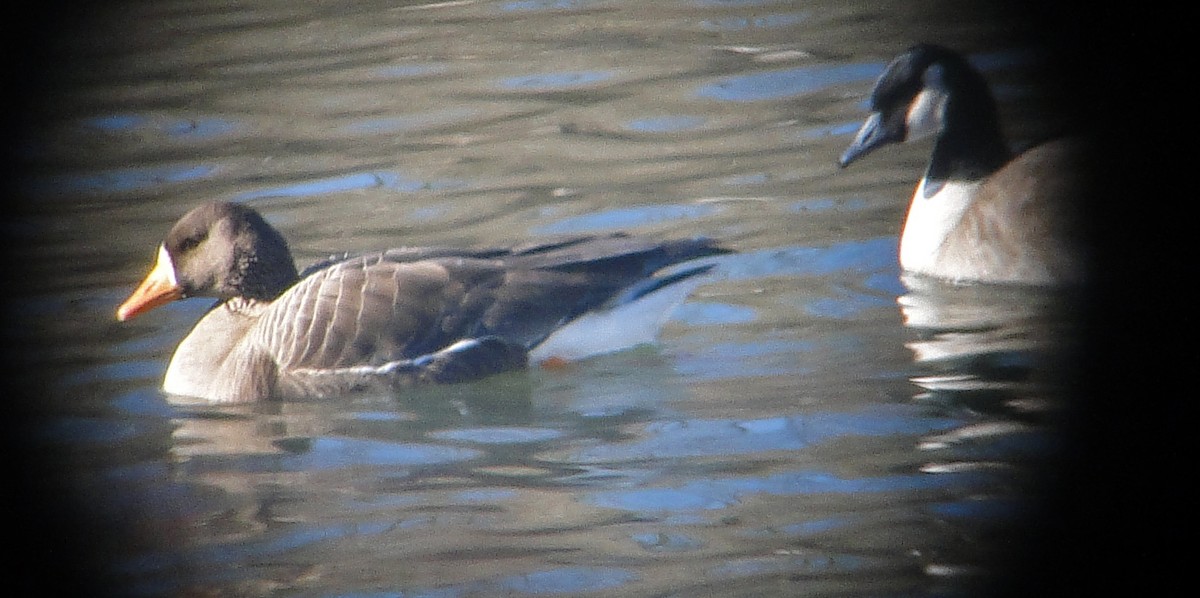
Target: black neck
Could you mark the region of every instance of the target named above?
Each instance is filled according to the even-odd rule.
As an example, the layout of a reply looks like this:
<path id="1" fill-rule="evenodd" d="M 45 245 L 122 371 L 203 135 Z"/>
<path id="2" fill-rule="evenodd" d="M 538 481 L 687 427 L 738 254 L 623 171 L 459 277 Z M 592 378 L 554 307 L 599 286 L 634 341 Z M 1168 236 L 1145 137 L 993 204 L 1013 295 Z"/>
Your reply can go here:
<path id="1" fill-rule="evenodd" d="M 989 176 L 1010 160 L 1012 155 L 1004 139 L 1000 126 L 999 111 L 985 81 L 965 64 L 947 67 L 946 78 L 948 93 L 941 129 L 937 136 L 926 175 L 927 189 L 931 184 L 936 188 L 951 180 L 975 181 Z"/>

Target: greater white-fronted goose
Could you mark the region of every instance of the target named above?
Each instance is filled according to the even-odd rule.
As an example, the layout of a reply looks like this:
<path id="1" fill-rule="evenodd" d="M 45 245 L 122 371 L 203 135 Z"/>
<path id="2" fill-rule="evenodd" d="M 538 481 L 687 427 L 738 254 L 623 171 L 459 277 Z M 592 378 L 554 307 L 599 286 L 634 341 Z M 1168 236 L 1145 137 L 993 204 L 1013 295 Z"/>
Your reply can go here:
<path id="1" fill-rule="evenodd" d="M 529 361 L 571 360 L 651 341 L 673 307 L 701 283 L 712 262 L 667 268 L 677 263 L 729 252 L 705 238 L 659 241 L 618 234 L 576 237 L 495 249 L 404 248 L 331 258 L 297 273 L 287 242 L 255 210 L 240 204 L 219 202 L 199 206 L 182 217 L 165 236 L 150 274 L 116 312 L 122 321 L 174 300 L 197 296 L 218 299 L 179 345 L 166 371 L 163 387 L 166 392 L 221 402 L 242 402 L 274 397 L 320 397 L 368 388 L 392 390 L 413 384 L 462 382 L 526 366 Z"/>
<path id="2" fill-rule="evenodd" d="M 1081 141 L 1063 138 L 1043 143 L 1015 156 L 1003 138 L 997 105 L 983 77 L 961 55 L 941 46 L 923 44 L 912 47 L 893 59 L 876 83 L 870 97 L 871 112 L 838 162 L 843 167 L 886 144 L 910 142 L 934 136 L 930 163 L 912 198 L 900 240 L 899 265 L 907 271 L 958 281 L 1044 285 L 1080 283 L 1085 274 L 1075 208 L 1086 190 L 1085 147 Z"/>

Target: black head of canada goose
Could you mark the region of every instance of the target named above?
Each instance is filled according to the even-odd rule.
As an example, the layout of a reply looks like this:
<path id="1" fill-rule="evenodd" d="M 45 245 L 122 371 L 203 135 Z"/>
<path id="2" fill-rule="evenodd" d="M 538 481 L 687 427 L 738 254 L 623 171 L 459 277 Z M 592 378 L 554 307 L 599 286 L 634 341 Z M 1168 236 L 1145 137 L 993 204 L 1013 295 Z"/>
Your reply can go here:
<path id="1" fill-rule="evenodd" d="M 169 302 L 189 297 L 211 297 L 218 300 L 177 347 L 163 380 L 165 392 L 223 402 L 242 402 L 266 398 L 328 396 L 365 388 L 395 389 L 413 384 L 461 382 L 527 366 L 528 361 L 571 360 L 651 341 L 671 310 L 702 282 L 714 264 L 698 262 L 668 269 L 676 263 L 729 252 L 704 238 L 660 241 L 618 234 L 564 238 L 546 242 L 491 249 L 405 248 L 334 257 L 298 272 L 285 239 L 252 208 L 235 203 L 209 203 L 189 211 L 168 231 L 151 272 L 116 312 L 122 321 Z"/>
<path id="2" fill-rule="evenodd" d="M 1043 143 L 1014 156 L 1001 131 L 998 107 L 984 78 L 961 55 L 938 45 L 922 44 L 910 48 L 893 59 L 871 90 L 870 114 L 838 161 L 842 168 L 882 146 L 934 137 L 931 158 L 912 198 L 900 240 L 899 260 L 903 270 L 958 281 L 1044 285 L 1080 283 L 1085 273 L 1074 208 L 1086 189 L 1085 146 L 1081 140 L 1062 138 Z"/>

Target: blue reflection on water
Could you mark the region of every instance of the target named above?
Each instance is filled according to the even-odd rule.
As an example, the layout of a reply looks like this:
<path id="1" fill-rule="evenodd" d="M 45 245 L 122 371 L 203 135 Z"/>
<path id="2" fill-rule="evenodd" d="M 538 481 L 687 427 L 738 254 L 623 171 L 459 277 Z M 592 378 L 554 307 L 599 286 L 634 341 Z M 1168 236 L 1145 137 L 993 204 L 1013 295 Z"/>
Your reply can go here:
<path id="1" fill-rule="evenodd" d="M 860 120 L 850 121 L 830 124 L 830 125 L 800 129 L 795 132 L 795 137 L 802 141 L 818 140 L 830 137 L 836 137 L 849 136 L 855 134 L 862 124 Z M 866 112 L 868 108 L 867 100 L 864 98 L 859 104 L 862 111 Z"/>
<path id="2" fill-rule="evenodd" d="M 60 379 L 59 383 L 66 386 L 115 380 L 137 380 L 154 378 L 161 375 L 164 371 L 164 365 L 161 360 L 131 360 L 88 367 L 65 375 Z"/>
<path id="3" fill-rule="evenodd" d="M 492 505 L 499 504 L 500 502 L 517 498 L 519 495 L 516 490 L 508 488 L 476 488 L 455 493 L 451 500 L 469 503 L 483 503 Z"/>
<path id="4" fill-rule="evenodd" d="M 29 436 L 38 441 L 65 444 L 114 444 L 140 436 L 145 432 L 144 422 L 137 420 L 117 420 L 109 418 L 74 417 L 61 417 L 49 421 L 35 428 L 31 427 L 28 431 Z"/>
<path id="5" fill-rule="evenodd" d="M 450 109 L 442 109 L 406 115 L 381 116 L 358 120 L 342 127 L 343 131 L 354 134 L 386 134 L 415 131 L 422 128 L 456 122 L 464 122 L 476 115 L 476 111 L 464 108 L 454 108 Z"/>
<path id="6" fill-rule="evenodd" d="M 735 7 L 750 7 L 781 3 L 786 0 L 691 0 L 691 4 L 703 7 L 718 7 L 722 8 Z"/>
<path id="7" fill-rule="evenodd" d="M 211 165 L 192 165 L 185 164 L 113 169 L 91 173 L 63 174 L 29 179 L 25 190 L 34 194 L 47 195 L 57 193 L 82 193 L 127 192 L 168 184 L 201 179 L 212 174 L 217 168 Z"/>
<path id="8" fill-rule="evenodd" d="M 612 491 L 584 496 L 582 500 L 596 506 L 646 512 L 666 510 L 687 511 L 724 509 L 737 503 L 737 491 L 715 484 L 697 482 L 678 488 L 646 488 L 631 490 Z"/>
<path id="9" fill-rule="evenodd" d="M 361 421 L 370 421 L 374 422 L 387 421 L 403 421 L 411 418 L 399 413 L 392 411 L 358 411 L 353 414 L 353 419 Z"/>
<path id="10" fill-rule="evenodd" d="M 498 82 L 498 87 L 509 90 L 548 91 L 573 88 L 585 86 L 612 78 L 616 73 L 609 71 L 592 70 L 594 71 L 582 71 L 547 73 L 538 74 L 507 78 Z"/>
<path id="11" fill-rule="evenodd" d="M 874 290 L 891 297 L 896 297 L 902 295 L 908 291 L 899 277 L 893 272 L 888 272 L 884 273 L 874 273 L 867 276 L 863 283 L 864 287 Z"/>
<path id="12" fill-rule="evenodd" d="M 534 234 L 552 234 L 594 232 L 606 230 L 634 227 L 663 222 L 698 219 L 714 214 L 719 209 L 710 203 L 697 205 L 651 205 L 617 209 L 595 213 L 590 213 L 563 219 L 533 229 Z"/>
<path id="13" fill-rule="evenodd" d="M 351 133 L 394 133 L 404 131 L 410 131 L 430 121 L 417 116 L 404 117 L 399 115 L 394 117 L 382 117 L 370 119 L 360 120 L 342 127 L 343 131 Z"/>
<path id="14" fill-rule="evenodd" d="M 1006 431 L 1004 434 L 989 435 L 954 443 L 955 453 L 961 459 L 984 462 L 997 459 L 1010 461 L 1016 458 L 1045 456 L 1054 454 L 1062 450 L 1062 438 L 1051 431 L 1039 428 L 1032 427 Z"/>
<path id="15" fill-rule="evenodd" d="M 794 275 L 821 276 L 837 272 L 892 273 L 899 277 L 896 236 L 889 236 L 861 241 L 853 241 L 822 247 L 789 247 L 734 254 L 723 260 L 722 271 L 725 276 L 734 279 L 749 279 L 790 274 Z"/>
<path id="16" fill-rule="evenodd" d="M 412 589 L 399 592 L 338 594 L 338 596 L 372 597 L 437 598 L 456 598 L 464 596 L 489 595 L 548 594 L 575 594 L 610 589 L 638 580 L 637 576 L 627 570 L 613 567 L 572 566 L 507 576 L 497 579 L 469 582 L 449 587 Z"/>
<path id="17" fill-rule="evenodd" d="M 459 428 L 428 433 L 430 437 L 445 440 L 452 440 L 485 444 L 513 444 L 539 442 L 559 438 L 564 434 L 559 430 L 544 428 L 500 427 L 489 427 L 485 428 Z"/>
<path id="18" fill-rule="evenodd" d="M 815 316 L 833 319 L 850 319 L 867 310 L 884 307 L 889 308 L 895 305 L 895 295 L 864 293 L 838 285 L 833 285 L 830 289 L 836 296 L 814 298 L 806 302 L 804 309 L 806 313 Z"/>
<path id="19" fill-rule="evenodd" d="M 546 594 L 573 594 L 585 592 L 595 592 L 616 587 L 637 580 L 637 576 L 623 569 L 608 567 L 587 567 L 579 566 L 561 568 L 510 576 L 495 580 L 472 582 L 449 587 L 435 588 L 422 588 L 402 591 L 337 593 L 338 598 L 459 598 L 465 596 L 487 595 Z"/>
<path id="20" fill-rule="evenodd" d="M 532 594 L 555 593 L 591 592 L 617 587 L 637 579 L 631 572 L 622 569 L 607 567 L 580 567 L 568 567 L 506 577 L 498 584 L 502 589 Z"/>
<path id="21" fill-rule="evenodd" d="M 968 472 L 936 475 L 920 473 L 863 478 L 844 478 L 828 472 L 811 470 L 777 474 L 759 478 L 736 478 L 696 480 L 677 487 L 640 488 L 595 492 L 582 497 L 583 502 L 601 507 L 649 513 L 656 512 L 716 510 L 737 504 L 742 496 L 757 494 L 788 496 L 811 494 L 849 494 L 887 493 L 952 488 L 960 489 L 981 484 L 990 479 L 985 472 Z"/>
<path id="22" fill-rule="evenodd" d="M 580 450 L 572 456 L 571 461 L 577 463 L 639 462 L 648 458 L 667 458 L 721 456 L 785 450 L 798 450 L 836 438 L 855 436 L 915 435 L 950 429 L 963 423 L 958 419 L 917 415 L 910 410 L 882 405 L 868 411 L 853 413 L 819 413 L 737 421 L 723 420 L 692 420 L 652 423 L 643 429 L 643 439 L 622 443 L 599 445 Z"/>
<path id="23" fill-rule="evenodd" d="M 871 81 L 879 75 L 884 67 L 882 63 L 806 66 L 782 70 L 761 72 L 726 78 L 699 88 L 696 93 L 702 97 L 725 101 L 753 101 L 774 100 L 811 93 L 837 85 L 862 81 Z"/>
<path id="24" fill-rule="evenodd" d="M 837 85 L 859 82 L 873 82 L 886 68 L 885 62 L 868 62 L 833 65 L 808 66 L 754 73 L 726 78 L 699 88 L 696 93 L 700 96 L 723 101 L 753 101 L 774 100 L 812 93 Z M 969 61 L 983 72 L 1012 67 L 1031 62 L 1035 54 L 1027 51 L 1013 50 L 970 56 Z"/>
<path id="25" fill-rule="evenodd" d="M 515 0 L 501 5 L 501 10 L 505 12 L 525 12 L 555 10 L 572 10 L 584 8 L 591 4 L 595 4 L 595 0 Z"/>
<path id="26" fill-rule="evenodd" d="M 724 177 L 721 181 L 722 184 L 730 186 L 745 185 L 756 185 L 768 183 L 771 179 L 771 175 L 764 172 L 754 172 Z"/>
<path id="27" fill-rule="evenodd" d="M 752 16 L 748 17 L 734 16 L 706 20 L 701 23 L 702 28 L 712 31 L 734 31 L 753 28 L 758 29 L 778 27 L 793 25 L 803 22 L 810 16 L 808 12 L 794 12 L 792 13 L 780 13 L 761 16 Z"/>
<path id="28" fill-rule="evenodd" d="M 632 121 L 625 125 L 626 129 L 640 132 L 657 133 L 672 132 L 699 128 L 706 121 L 703 117 L 687 115 L 664 116 L 645 118 Z"/>
<path id="29" fill-rule="evenodd" d="M 302 450 L 283 456 L 266 456 L 273 464 L 268 467 L 291 471 L 312 471 L 364 466 L 369 467 L 427 465 L 469 460 L 480 456 L 484 453 L 474 449 L 411 443 L 396 443 L 350 438 L 318 437 L 304 441 Z M 294 442 L 288 446 L 299 444 Z"/>
<path id="30" fill-rule="evenodd" d="M 169 136 L 195 139 L 216 137 L 230 133 L 237 129 L 237 125 L 227 120 L 218 118 L 199 118 L 174 122 L 167 125 L 164 130 Z"/>
<path id="31" fill-rule="evenodd" d="M 687 535 L 675 533 L 641 533 L 632 535 L 633 540 L 646 550 L 654 552 L 680 552 L 698 549 L 703 547 L 703 542 Z"/>
<path id="32" fill-rule="evenodd" d="M 407 220 L 411 222 L 420 221 L 432 221 L 444 217 L 449 211 L 448 206 L 444 204 L 424 206 L 416 206 L 408 215 Z"/>
<path id="33" fill-rule="evenodd" d="M 204 565 L 216 567 L 208 571 L 207 581 L 233 580 L 245 573 L 237 564 L 281 554 L 328 540 L 350 537 L 365 537 L 382 533 L 394 529 L 399 524 L 393 517 L 382 520 L 321 526 L 311 524 L 291 526 L 279 533 L 263 535 L 252 541 L 206 546 L 194 546 L 184 553 L 172 552 L 147 553 L 127 560 L 117 569 L 129 573 L 147 573 L 157 571 L 165 573 L 182 564 L 194 571 Z M 138 589 L 156 596 L 162 590 L 176 589 L 174 580 L 145 583 Z"/>
<path id="34" fill-rule="evenodd" d="M 152 416 L 164 418 L 169 418 L 175 415 L 175 410 L 164 399 L 162 394 L 155 388 L 141 388 L 118 396 L 110 403 L 113 407 L 128 415 L 141 416 Z"/>
<path id="35" fill-rule="evenodd" d="M 430 63 L 424 64 L 389 65 L 379 67 L 373 70 L 375 73 L 384 78 L 402 78 L 415 77 L 446 72 L 449 68 L 447 64 Z"/>
<path id="36" fill-rule="evenodd" d="M 114 344 L 111 348 L 111 352 L 114 356 L 126 359 L 149 353 L 171 352 L 179 341 L 175 336 L 167 334 L 154 334 L 141 337 L 136 337 Z"/>
<path id="37" fill-rule="evenodd" d="M 156 130 L 173 138 L 196 139 L 210 138 L 230 133 L 238 128 L 235 123 L 225 118 L 209 117 L 175 118 L 162 121 L 153 120 L 143 115 L 135 114 L 113 114 L 85 119 L 81 123 L 86 127 L 112 132 L 145 129 Z"/>
<path id="38" fill-rule="evenodd" d="M 693 359 L 687 359 L 682 355 L 675 366 L 676 371 L 683 376 L 697 380 L 710 380 L 728 378 L 748 378 L 777 375 L 801 375 L 812 372 L 812 368 L 800 365 L 794 356 L 816 350 L 820 346 L 810 341 L 766 339 L 760 341 L 737 343 L 714 343 L 706 347 L 703 355 Z"/>
<path id="39" fill-rule="evenodd" d="M 337 593 L 335 598 L 467 598 L 480 595 L 480 590 L 485 592 L 489 590 L 481 590 L 473 587 L 454 587 L 426 589 L 407 590 L 400 592 L 394 590 L 372 593 L 353 592 L 349 593 Z"/>
<path id="40" fill-rule="evenodd" d="M 790 575 L 843 574 L 864 569 L 873 565 L 882 565 L 887 561 L 857 555 L 805 552 L 797 555 L 787 554 L 739 559 L 724 562 L 710 570 L 711 575 L 718 577 L 738 577 L 767 575 L 785 572 Z"/>
<path id="41" fill-rule="evenodd" d="M 1007 498 L 1002 499 L 994 498 L 974 499 L 937 503 L 927 506 L 928 511 L 942 517 L 966 519 L 974 521 L 982 521 L 1003 522 L 1017 519 L 1021 516 L 1032 514 L 1034 506 L 1027 500 Z"/>
<path id="42" fill-rule="evenodd" d="M 129 130 L 141 126 L 148 121 L 146 116 L 134 114 L 114 114 L 84 119 L 83 124 L 89 127 L 109 131 Z"/>
<path id="43" fill-rule="evenodd" d="M 796 212 L 823 212 L 832 210 L 849 211 L 861 210 L 871 205 L 865 200 L 860 198 L 854 199 L 810 198 L 789 203 L 787 207 L 789 211 Z"/>
<path id="44" fill-rule="evenodd" d="M 424 181 L 408 178 L 398 174 L 389 172 L 362 172 L 327 178 L 296 184 L 245 192 L 236 196 L 234 200 L 241 201 L 270 197 L 299 197 L 334 193 L 373 188 L 386 188 L 404 192 L 415 192 L 423 190 L 442 190 L 461 186 L 465 184 L 457 181 Z"/>
<path id="45" fill-rule="evenodd" d="M 758 313 L 753 308 L 719 303 L 696 301 L 690 301 L 677 307 L 672 314 L 672 319 L 693 326 L 714 326 L 747 323 L 755 321 Z"/>
<path id="46" fill-rule="evenodd" d="M 843 528 L 851 524 L 852 520 L 847 517 L 836 517 L 824 519 L 800 522 L 780 527 L 777 531 L 790 535 L 795 535 L 802 536 L 819 534 Z"/>

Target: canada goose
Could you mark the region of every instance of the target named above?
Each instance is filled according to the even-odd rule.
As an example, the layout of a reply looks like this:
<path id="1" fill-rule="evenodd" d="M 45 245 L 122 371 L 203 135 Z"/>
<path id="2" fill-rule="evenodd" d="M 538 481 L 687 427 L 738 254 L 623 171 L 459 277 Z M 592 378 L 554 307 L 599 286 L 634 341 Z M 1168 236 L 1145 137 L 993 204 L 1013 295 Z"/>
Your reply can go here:
<path id="1" fill-rule="evenodd" d="M 1064 139 L 1050 141 L 1014 156 L 1002 136 L 997 105 L 983 77 L 959 54 L 940 46 L 921 43 L 895 57 L 877 81 L 869 99 L 871 112 L 838 162 L 842 168 L 881 146 L 935 137 L 930 162 L 913 195 L 900 240 L 899 261 L 906 271 L 959 281 L 1045 285 L 1077 283 L 1084 277 L 1084 266 L 1075 227 L 1077 217 L 1071 211 L 1085 183 L 1082 141 Z"/>
<path id="2" fill-rule="evenodd" d="M 223 402 L 251 401 L 271 397 L 326 396 L 364 388 L 394 389 L 412 384 L 466 381 L 526 366 L 528 361 L 575 359 L 652 340 L 671 309 L 700 283 L 713 264 L 699 263 L 656 274 L 662 268 L 692 259 L 729 252 L 706 239 L 657 241 L 618 234 L 560 239 L 550 242 L 492 249 L 404 248 L 331 258 L 298 273 L 285 239 L 252 208 L 235 203 L 210 203 L 191 210 L 172 227 L 157 251 L 157 261 L 144 281 L 116 311 L 121 322 L 168 302 L 194 296 L 218 299 L 178 346 L 166 371 L 163 388 L 169 393 Z"/>

